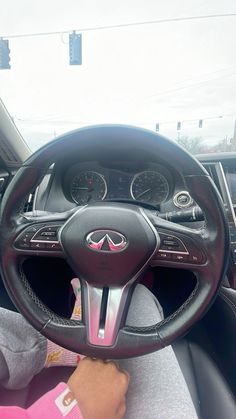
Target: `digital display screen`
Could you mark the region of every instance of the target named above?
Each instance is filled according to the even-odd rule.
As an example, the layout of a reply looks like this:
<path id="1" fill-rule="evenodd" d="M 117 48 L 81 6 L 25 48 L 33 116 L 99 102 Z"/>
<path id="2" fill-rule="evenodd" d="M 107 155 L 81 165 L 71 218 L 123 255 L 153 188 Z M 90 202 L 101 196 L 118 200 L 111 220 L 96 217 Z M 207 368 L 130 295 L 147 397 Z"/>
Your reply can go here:
<path id="1" fill-rule="evenodd" d="M 226 178 L 229 190 L 229 191 L 233 205 L 236 205 L 236 170 L 235 170 L 228 172 L 227 170 L 226 173 Z"/>

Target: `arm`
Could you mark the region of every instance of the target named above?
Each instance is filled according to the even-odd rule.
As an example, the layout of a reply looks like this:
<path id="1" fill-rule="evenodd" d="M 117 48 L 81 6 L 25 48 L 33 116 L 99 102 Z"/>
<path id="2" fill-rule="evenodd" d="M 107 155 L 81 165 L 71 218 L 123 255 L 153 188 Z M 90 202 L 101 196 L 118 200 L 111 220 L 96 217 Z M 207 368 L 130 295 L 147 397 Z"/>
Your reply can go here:
<path id="1" fill-rule="evenodd" d="M 82 419 L 81 413 L 77 403 L 73 396 L 71 398 L 71 391 L 65 383 L 60 383 L 59 385 L 49 392 L 47 393 L 37 401 L 28 409 L 24 409 L 17 407 L 0 407 L 0 415 L 1 419 L 15 419 L 17 416 L 17 419 L 61 419 L 64 417 L 67 419 Z"/>
<path id="2" fill-rule="evenodd" d="M 114 362 L 107 362 L 99 360 L 93 360 L 85 357 L 80 363 L 69 379 L 68 386 L 62 382 L 54 389 L 46 394 L 26 410 L 16 407 L 0 407 L 0 418 L 5 419 L 43 419 L 60 419 L 64 417 L 67 419 L 102 419 L 106 418 L 113 419 L 122 419 L 125 413 L 126 407 L 126 393 L 128 389 L 129 377 L 125 371 L 121 371 Z"/>
<path id="3" fill-rule="evenodd" d="M 47 351 L 47 340 L 29 324 L 27 322 L 20 314 L 0 307 L 0 385 L 9 389 L 19 389 L 27 386 L 33 377 L 43 369 L 45 363 Z"/>

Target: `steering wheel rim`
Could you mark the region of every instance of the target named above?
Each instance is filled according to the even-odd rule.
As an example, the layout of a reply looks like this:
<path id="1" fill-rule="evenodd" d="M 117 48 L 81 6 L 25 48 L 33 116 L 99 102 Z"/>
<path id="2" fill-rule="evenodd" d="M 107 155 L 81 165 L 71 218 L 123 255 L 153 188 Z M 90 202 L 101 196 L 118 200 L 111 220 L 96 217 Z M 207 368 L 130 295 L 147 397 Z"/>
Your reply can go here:
<path id="1" fill-rule="evenodd" d="M 68 133 L 47 144 L 31 156 L 17 172 L 4 195 L 1 208 L 1 268 L 3 280 L 10 296 L 17 308 L 35 328 L 48 338 L 75 352 L 102 358 L 123 358 L 142 355 L 162 348 L 186 333 L 193 324 L 201 318 L 213 301 L 226 271 L 229 253 L 229 237 L 226 217 L 222 200 L 211 178 L 198 161 L 175 143 L 153 132 L 138 128 L 126 126 L 105 125 L 85 128 Z M 134 150 L 133 152 L 144 150 L 168 162 L 182 174 L 185 184 L 191 195 L 204 212 L 206 221 L 205 227 L 199 230 L 193 230 L 161 219 L 155 214 L 127 204 L 99 203 L 72 212 L 53 214 L 43 214 L 36 217 L 24 217 L 20 212 L 20 206 L 24 198 L 39 184 L 50 165 L 59 159 L 75 154 L 88 155 L 89 150 L 99 148 L 106 150 L 111 148 L 116 156 L 116 151 Z M 158 324 L 147 327 L 133 327 L 125 325 L 125 317 L 134 285 L 143 271 L 160 251 L 160 234 L 172 234 L 186 246 L 195 252 L 200 249 L 201 259 L 197 264 L 192 261 L 185 263 L 159 261 L 160 266 L 182 267 L 193 271 L 197 279 L 196 287 L 183 305 L 170 316 Z M 82 322 L 63 318 L 54 313 L 41 301 L 32 289 L 22 269 L 22 261 L 31 254 L 65 257 L 75 272 L 82 279 L 82 298 L 85 308 Z M 116 274 L 115 267 L 117 260 L 122 264 L 126 254 L 130 257 L 134 255 L 134 245 L 132 231 L 125 232 L 127 216 L 133 230 L 139 225 L 132 222 L 134 218 L 139 223 L 141 235 L 138 246 L 139 251 L 145 236 L 149 237 L 145 245 L 145 255 L 140 253 L 140 259 L 135 261 L 138 266 L 136 270 L 131 265 L 128 278 L 124 279 L 124 272 L 121 273 L 122 281 L 108 284 L 106 278 L 100 275 L 100 283 L 93 280 L 90 270 L 91 261 L 101 257 L 84 243 L 89 233 L 99 230 L 115 231 L 128 238 L 129 246 L 124 250 L 118 252 L 115 259 L 113 255 L 108 257 L 111 268 L 111 273 Z M 20 236 L 29 228 L 46 225 L 60 225 L 60 238 L 63 252 L 59 249 L 50 252 L 24 249 L 17 246 Z M 92 317 L 100 318 L 100 313 L 95 313 L 91 306 L 101 307 L 103 299 L 103 289 L 109 287 L 109 297 L 107 301 L 107 316 L 118 305 L 114 327 L 111 334 L 105 327 L 103 334 L 110 333 L 111 337 L 106 342 L 102 333 L 98 340 L 99 324 L 94 325 Z M 78 266 L 74 252 L 78 244 L 85 260 L 90 260 L 82 272 L 83 257 Z M 79 223 L 86 226 L 78 242 L 73 233 Z M 97 218 L 90 228 L 92 218 Z M 102 212 L 106 213 L 105 220 Z M 121 216 L 123 210 L 125 217 Z M 73 249 L 70 242 L 74 243 Z"/>

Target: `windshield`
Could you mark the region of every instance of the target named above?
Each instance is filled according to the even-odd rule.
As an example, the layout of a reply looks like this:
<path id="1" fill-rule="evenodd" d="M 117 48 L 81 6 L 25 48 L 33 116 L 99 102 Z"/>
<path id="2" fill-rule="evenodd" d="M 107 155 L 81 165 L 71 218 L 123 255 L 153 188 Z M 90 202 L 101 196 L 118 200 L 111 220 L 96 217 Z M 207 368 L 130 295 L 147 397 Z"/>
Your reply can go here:
<path id="1" fill-rule="evenodd" d="M 128 0 L 121 2 L 109 0 L 49 0 L 32 1 L 28 0 L 2 0 L 0 15 L 0 57 L 3 45 L 6 69 L 0 70 L 0 95 L 19 130 L 33 151 L 60 134 L 76 128 L 93 124 L 114 123 L 134 125 L 156 131 L 177 141 L 193 153 L 207 153 L 221 151 L 236 151 L 236 55 L 235 50 L 236 28 L 236 0 L 211 0 L 207 2 L 196 0 Z M 10 66 L 6 61 L 10 47 Z"/>

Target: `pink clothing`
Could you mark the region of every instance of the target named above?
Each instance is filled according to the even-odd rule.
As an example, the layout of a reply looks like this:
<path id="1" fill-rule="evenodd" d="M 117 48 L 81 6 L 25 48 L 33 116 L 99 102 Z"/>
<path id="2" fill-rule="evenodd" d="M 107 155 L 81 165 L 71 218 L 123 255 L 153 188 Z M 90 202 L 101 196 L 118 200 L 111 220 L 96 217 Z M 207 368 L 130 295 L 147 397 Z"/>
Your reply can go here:
<path id="1" fill-rule="evenodd" d="M 79 408 L 76 400 L 71 398 L 70 395 L 71 394 L 69 389 L 65 383 L 60 383 L 52 390 L 47 393 L 38 400 L 30 407 L 27 409 L 25 409 L 13 406 L 9 407 L 9 406 L 0 407 L 0 418 L 3 419 L 59 419 L 63 418 L 70 419 L 83 419 Z"/>

